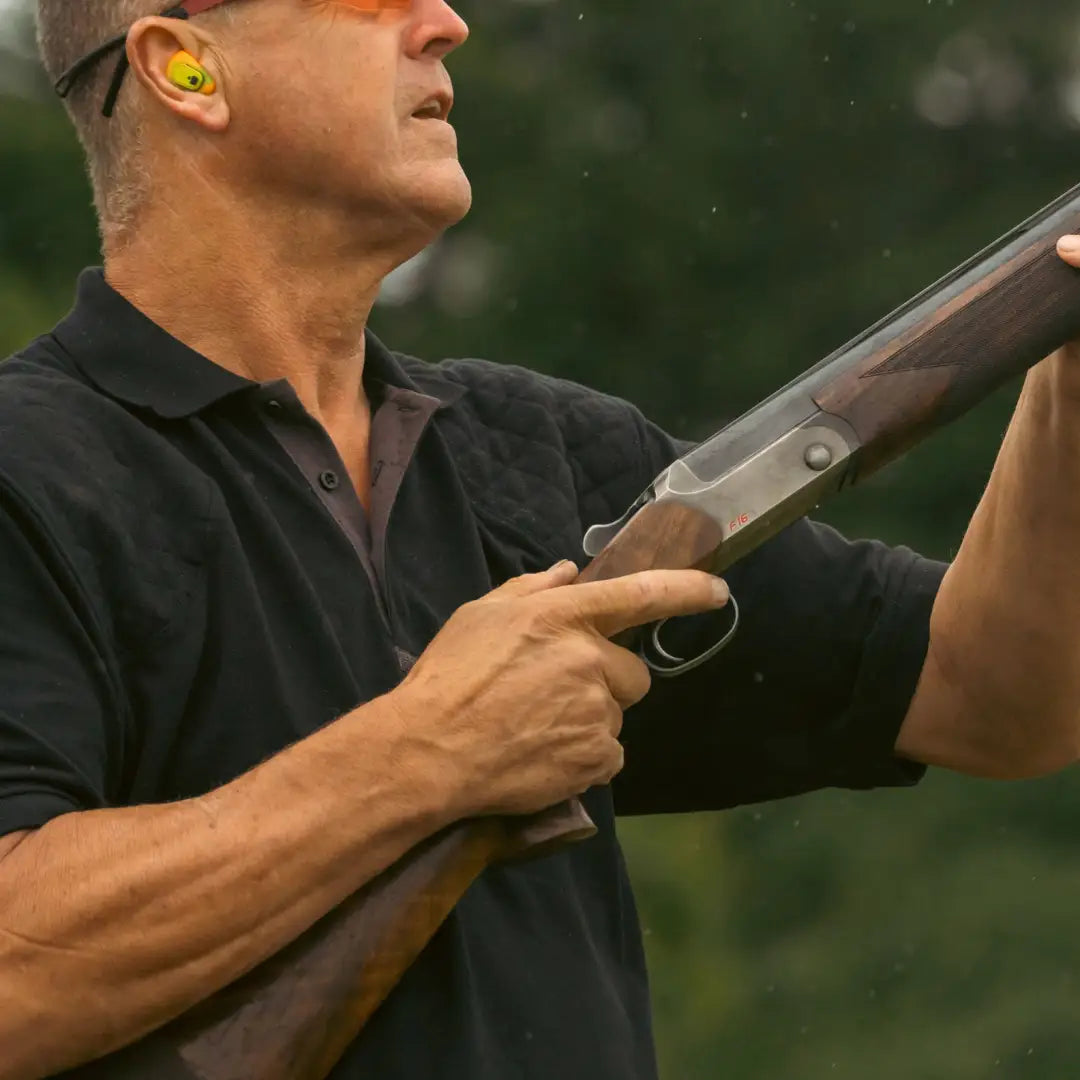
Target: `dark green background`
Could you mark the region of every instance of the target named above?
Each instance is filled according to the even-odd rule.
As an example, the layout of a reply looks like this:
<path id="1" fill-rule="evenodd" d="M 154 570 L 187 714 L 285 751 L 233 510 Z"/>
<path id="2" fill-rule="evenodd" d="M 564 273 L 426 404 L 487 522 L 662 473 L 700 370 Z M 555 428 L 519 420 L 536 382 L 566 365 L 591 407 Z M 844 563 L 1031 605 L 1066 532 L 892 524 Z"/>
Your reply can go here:
<path id="1" fill-rule="evenodd" d="M 632 399 L 679 435 L 705 435 L 1080 179 L 1080 15 L 1073 4 L 1043 0 L 742 0 L 581 0 L 577 4 L 473 0 L 473 42 L 452 60 L 462 155 L 476 186 L 476 211 L 395 287 L 374 323 L 392 346 L 431 357 L 473 354 L 566 375 Z M 623 828 L 651 956 L 661 1057 L 668 1080 L 832 1080 L 1080 1076 L 1077 822 L 1080 790 L 1074 774 L 1022 785 L 993 785 L 937 773 L 913 793 L 826 794 L 715 816 L 627 823 Z M 32 61 L 25 21 L 9 9 L 0 18 L 12 55 L 0 60 L 0 354 L 15 348 L 66 310 L 76 269 L 98 257 L 78 148 Z M 851 535 L 879 536 L 945 558 L 955 551 L 988 474 L 1016 393 L 1013 388 L 826 512 Z"/>

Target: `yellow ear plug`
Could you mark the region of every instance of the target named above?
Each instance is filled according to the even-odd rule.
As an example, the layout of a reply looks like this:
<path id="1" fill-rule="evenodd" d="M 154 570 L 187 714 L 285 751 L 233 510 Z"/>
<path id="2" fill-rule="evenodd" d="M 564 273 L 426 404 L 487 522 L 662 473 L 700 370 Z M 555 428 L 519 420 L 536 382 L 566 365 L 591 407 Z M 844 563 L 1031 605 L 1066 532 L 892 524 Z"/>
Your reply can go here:
<path id="1" fill-rule="evenodd" d="M 212 94 L 216 88 L 216 83 L 212 77 L 189 52 L 181 50 L 172 57 L 167 68 L 167 76 L 174 85 L 188 91 L 201 93 L 207 95 Z"/>

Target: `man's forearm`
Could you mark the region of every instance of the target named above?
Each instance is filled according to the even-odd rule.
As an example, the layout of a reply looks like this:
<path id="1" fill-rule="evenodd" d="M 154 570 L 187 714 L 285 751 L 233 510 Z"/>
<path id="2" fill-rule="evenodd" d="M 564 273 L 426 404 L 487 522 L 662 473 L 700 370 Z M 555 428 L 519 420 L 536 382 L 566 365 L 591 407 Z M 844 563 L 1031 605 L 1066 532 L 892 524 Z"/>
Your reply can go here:
<path id="1" fill-rule="evenodd" d="M 977 775 L 1008 778 L 1045 774 L 1075 762 L 1080 744 L 1080 514 L 1080 347 L 1074 346 L 1055 355 L 1030 372 L 986 492 L 942 586 L 931 618 L 931 642 L 926 667 L 896 748 L 906 756 Z"/>
<path id="2" fill-rule="evenodd" d="M 441 768 L 412 739 L 388 698 L 370 703 L 209 796 L 176 804 L 65 815 L 27 837 L 0 861 L 0 1076 L 7 1080 L 41 1076 L 105 1054 L 162 1025 L 246 973 L 300 935 L 335 906 L 461 812 Z"/>

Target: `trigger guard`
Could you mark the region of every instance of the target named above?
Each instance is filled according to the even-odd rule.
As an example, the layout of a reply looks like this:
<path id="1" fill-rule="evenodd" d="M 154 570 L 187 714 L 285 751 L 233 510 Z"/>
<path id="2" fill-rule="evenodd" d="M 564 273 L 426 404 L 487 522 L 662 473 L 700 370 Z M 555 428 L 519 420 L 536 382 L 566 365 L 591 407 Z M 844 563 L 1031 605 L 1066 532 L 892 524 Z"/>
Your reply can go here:
<path id="1" fill-rule="evenodd" d="M 656 676 L 667 678 L 674 678 L 685 674 L 703 665 L 716 656 L 731 643 L 739 628 L 741 619 L 741 611 L 733 594 L 728 602 L 733 612 L 732 624 L 720 639 L 708 649 L 691 660 L 673 656 L 664 648 L 659 639 L 660 632 L 670 619 L 665 619 L 653 625 L 650 632 L 646 634 L 638 650 L 639 656 Z M 657 657 L 670 662 L 664 664 L 653 657 Z"/>

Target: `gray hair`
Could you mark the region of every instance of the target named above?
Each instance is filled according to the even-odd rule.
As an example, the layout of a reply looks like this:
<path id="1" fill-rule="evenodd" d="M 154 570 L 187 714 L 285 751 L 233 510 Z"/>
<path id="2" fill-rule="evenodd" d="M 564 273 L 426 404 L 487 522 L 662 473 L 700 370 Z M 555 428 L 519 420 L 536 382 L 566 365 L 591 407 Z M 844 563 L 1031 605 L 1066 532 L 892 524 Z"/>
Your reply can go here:
<path id="1" fill-rule="evenodd" d="M 102 116 L 102 107 L 120 52 L 116 50 L 82 76 L 64 102 L 84 149 L 102 238 L 106 247 L 119 244 L 131 229 L 138 211 L 149 195 L 150 177 L 141 137 L 141 117 L 132 95 L 130 74 L 112 118 Z M 80 58 L 127 29 L 140 18 L 161 13 L 167 5 L 165 0 L 37 0 L 37 29 L 39 50 L 46 70 L 53 82 Z M 199 18 L 210 18 L 220 13 L 216 10 Z M 224 5 L 220 12 L 227 12 L 232 5 Z"/>

